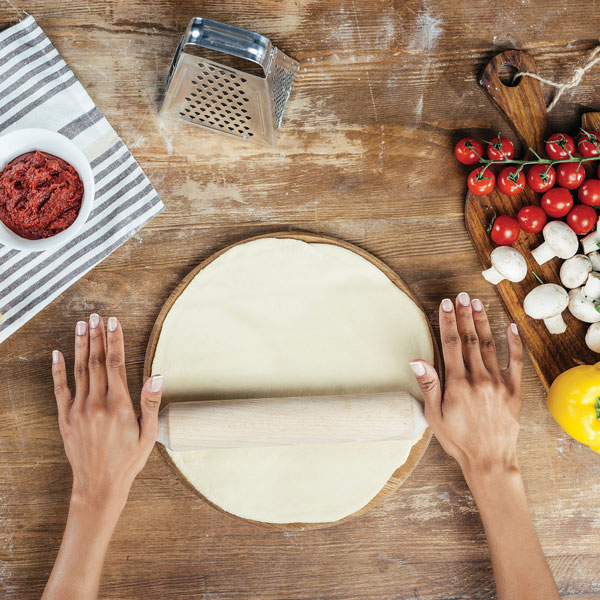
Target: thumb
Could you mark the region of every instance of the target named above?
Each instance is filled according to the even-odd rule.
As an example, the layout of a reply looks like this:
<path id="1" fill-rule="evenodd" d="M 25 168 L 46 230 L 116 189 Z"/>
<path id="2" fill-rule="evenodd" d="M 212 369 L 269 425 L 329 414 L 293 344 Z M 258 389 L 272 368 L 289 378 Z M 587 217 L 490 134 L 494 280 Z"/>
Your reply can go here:
<path id="1" fill-rule="evenodd" d="M 150 444 L 154 444 L 158 437 L 158 414 L 161 402 L 161 398 L 163 383 L 163 375 L 156 375 L 149 378 L 145 383 L 142 389 L 141 396 L 140 437 Z"/>
<path id="2" fill-rule="evenodd" d="M 417 380 L 419 386 L 424 396 L 424 406 L 425 418 L 430 425 L 442 417 L 441 403 L 442 399 L 440 380 L 437 373 L 433 367 L 425 361 L 419 360 L 408 363 Z"/>

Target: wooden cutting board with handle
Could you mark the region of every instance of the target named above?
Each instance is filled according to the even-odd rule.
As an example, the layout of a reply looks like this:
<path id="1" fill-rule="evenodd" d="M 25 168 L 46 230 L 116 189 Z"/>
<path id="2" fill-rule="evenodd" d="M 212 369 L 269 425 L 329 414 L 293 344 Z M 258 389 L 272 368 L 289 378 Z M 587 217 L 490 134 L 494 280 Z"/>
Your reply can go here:
<path id="1" fill-rule="evenodd" d="M 549 387 L 554 379 L 563 371 L 579 364 L 590 364 L 600 361 L 600 356 L 587 348 L 584 338 L 589 325 L 576 320 L 566 309 L 563 314 L 567 327 L 566 333 L 555 335 L 549 334 L 542 320 L 534 320 L 525 314 L 522 307 L 525 296 L 538 284 L 534 272 L 545 282 L 560 284 L 559 271 L 562 260 L 556 257 L 543 265 L 538 265 L 531 255 L 531 250 L 543 242 L 542 234 L 528 234 L 522 231 L 519 238 L 513 246 L 522 253 L 528 265 L 527 277 L 520 283 L 502 282 L 495 287 L 512 320 L 517 323 L 523 340 L 536 370 L 545 387 Z M 517 86 L 506 86 L 499 78 L 500 69 L 507 64 L 521 71 L 536 73 L 535 60 L 525 52 L 513 50 L 504 52 L 494 57 L 484 70 L 480 82 L 488 96 L 520 138 L 525 149 L 531 147 L 545 157 L 544 141 L 550 133 L 544 98 L 540 82 L 530 77 L 519 78 Z M 486 269 L 491 265 L 489 256 L 494 247 L 487 230 L 495 215 L 504 214 L 515 217 L 522 206 L 529 204 L 539 204 L 541 195 L 527 188 L 519 194 L 511 197 L 499 192 L 497 186 L 488 196 L 479 197 L 468 192 L 465 205 L 465 219 L 467 229 Z M 582 127 L 587 130 L 600 130 L 600 113 L 587 113 L 582 116 Z M 592 160 L 594 172 L 598 163 Z M 588 171 L 588 176 L 597 176 Z"/>

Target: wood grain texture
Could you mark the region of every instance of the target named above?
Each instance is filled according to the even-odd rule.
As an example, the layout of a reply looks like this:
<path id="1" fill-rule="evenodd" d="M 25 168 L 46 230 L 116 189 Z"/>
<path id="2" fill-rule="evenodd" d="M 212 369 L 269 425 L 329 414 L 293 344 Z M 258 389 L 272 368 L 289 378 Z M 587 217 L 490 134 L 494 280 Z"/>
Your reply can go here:
<path id="1" fill-rule="evenodd" d="M 72 366 L 74 323 L 94 311 L 119 317 L 125 330 L 129 384 L 136 407 L 142 382 L 144 352 L 159 309 L 184 275 L 217 250 L 249 236 L 278 231 L 307 230 L 344 239 L 367 250 L 398 272 L 420 301 L 436 330 L 439 299 L 466 290 L 483 301 L 499 343 L 500 361 L 507 360 L 503 337 L 509 321 L 494 289 L 480 275 L 481 263 L 463 223 L 467 169 L 452 159 L 453 144 L 466 134 L 489 138 L 501 131 L 520 145 L 478 84 L 483 69 L 499 51 L 520 48 L 532 55 L 542 77 L 564 81 L 597 43 L 600 22 L 596 3 L 587 1 L 513 0 L 497 3 L 458 0 L 294 0 L 243 2 L 152 0 L 10 0 L 34 15 L 156 186 L 168 209 L 0 347 L 0 597 L 11 600 L 38 599 L 55 557 L 65 523 L 71 478 L 59 435 L 50 376 L 50 351 L 57 346 Z M 287 532 L 257 527 L 212 509 L 179 481 L 156 450 L 137 479 L 108 552 L 100 594 L 101 599 L 306 600 L 488 600 L 494 597 L 493 578 L 480 519 L 458 468 L 433 439 L 418 468 L 399 490 L 367 513 L 332 528 Z M 157 110 L 172 55 L 188 20 L 196 14 L 260 31 L 302 64 L 275 152 L 244 146 L 186 126 L 167 128 L 158 121 Z M 546 411 L 544 390 L 529 360 L 525 362 L 519 457 L 536 528 L 563 597 L 580 600 L 599 600 L 600 462 L 595 454 L 565 436 Z M 552 130 L 576 131 L 581 113 L 600 109 L 598 66 L 559 101 L 549 118 Z M 15 12 L 0 0 L 0 28 L 15 22 Z"/>

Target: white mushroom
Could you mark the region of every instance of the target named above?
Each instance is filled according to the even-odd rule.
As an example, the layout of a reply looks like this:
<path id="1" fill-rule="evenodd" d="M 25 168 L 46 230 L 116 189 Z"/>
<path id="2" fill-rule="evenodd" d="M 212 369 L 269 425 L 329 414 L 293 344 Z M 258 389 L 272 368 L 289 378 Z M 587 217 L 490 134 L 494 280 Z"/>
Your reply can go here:
<path id="1" fill-rule="evenodd" d="M 543 233 L 545 242 L 532 251 L 532 255 L 538 264 L 543 264 L 556 256 L 563 259 L 568 259 L 576 254 L 579 244 L 577 236 L 571 228 L 565 223 L 561 221 L 551 221 L 544 226 Z"/>
<path id="2" fill-rule="evenodd" d="M 591 262 L 593 271 L 600 271 L 600 251 L 596 250 L 596 251 L 592 252 L 587 255 Z"/>
<path id="3" fill-rule="evenodd" d="M 587 256 L 580 254 L 576 254 L 576 255 L 568 259 L 561 265 L 560 272 L 560 280 L 565 287 L 570 289 L 582 286 L 588 278 L 588 276 L 592 270 L 592 261 Z"/>
<path id="4" fill-rule="evenodd" d="M 585 296 L 590 299 L 596 301 L 600 300 L 600 273 L 593 272 L 590 273 L 582 291 Z"/>
<path id="5" fill-rule="evenodd" d="M 588 329 L 585 338 L 586 345 L 590 348 L 593 352 L 600 353 L 600 322 L 591 324 Z"/>
<path id="6" fill-rule="evenodd" d="M 511 247 L 507 246 L 500 246 L 491 251 L 490 258 L 492 267 L 482 272 L 483 277 L 489 282 L 495 285 L 505 279 L 512 282 L 519 282 L 523 280 L 527 273 L 527 265 L 525 259 L 518 251 Z"/>
<path id="7" fill-rule="evenodd" d="M 550 333 L 555 334 L 563 333 L 566 329 L 566 325 L 561 314 L 567 306 L 569 301 L 569 297 L 566 291 L 561 287 L 555 284 L 543 284 L 530 291 L 524 300 L 523 307 L 526 314 L 535 319 L 543 319 L 545 325 Z"/>
<path id="8" fill-rule="evenodd" d="M 600 232 L 598 228 L 598 222 L 596 228 L 596 229 L 581 240 L 582 246 L 585 254 L 589 254 L 593 252 L 598 250 L 600 247 L 598 244 L 600 243 Z"/>
<path id="9" fill-rule="evenodd" d="M 569 299 L 568 306 L 569 310 L 574 317 L 579 320 L 588 323 L 600 322 L 600 312 L 597 311 L 594 301 L 586 297 L 583 293 L 583 289 L 582 287 L 571 290 L 568 295 Z"/>

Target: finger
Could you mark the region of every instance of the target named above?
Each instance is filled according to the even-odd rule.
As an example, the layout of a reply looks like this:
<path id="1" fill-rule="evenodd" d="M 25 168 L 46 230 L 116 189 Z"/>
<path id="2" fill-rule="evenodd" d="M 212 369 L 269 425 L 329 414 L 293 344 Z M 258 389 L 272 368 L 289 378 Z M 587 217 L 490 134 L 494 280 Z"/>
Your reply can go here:
<path id="1" fill-rule="evenodd" d="M 76 389 L 76 398 L 85 399 L 89 391 L 89 371 L 88 367 L 89 353 L 89 343 L 88 326 L 85 321 L 80 321 L 76 324 L 75 339 L 75 356 L 74 373 Z"/>
<path id="2" fill-rule="evenodd" d="M 162 389 L 163 385 L 163 375 L 155 375 L 147 380 L 142 388 L 141 399 L 140 434 L 140 439 L 151 447 L 156 441 L 158 437 L 158 415 L 161 402 Z"/>
<path id="3" fill-rule="evenodd" d="M 460 292 L 456 298 L 457 328 L 459 333 L 465 364 L 469 372 L 473 373 L 481 371 L 484 369 L 479 342 L 479 338 L 476 331 L 474 323 L 469 295 L 465 292 Z"/>
<path id="4" fill-rule="evenodd" d="M 492 374 L 498 376 L 500 375 L 500 370 L 498 362 L 495 344 L 486 312 L 481 301 L 475 298 L 471 303 L 473 320 L 479 341 L 481 356 L 486 369 Z"/>
<path id="5" fill-rule="evenodd" d="M 517 396 L 520 403 L 521 378 L 522 374 L 523 356 L 522 342 L 516 324 L 512 322 L 507 329 L 508 353 L 508 363 L 507 367 L 502 373 L 512 393 Z"/>
<path id="6" fill-rule="evenodd" d="M 109 388 L 113 388 L 127 391 L 127 380 L 125 363 L 124 340 L 121 325 L 115 317 L 109 317 L 107 324 L 107 337 L 106 368 Z"/>
<path id="7" fill-rule="evenodd" d="M 106 356 L 105 345 L 105 336 L 103 320 L 99 315 L 94 313 L 89 317 L 90 342 L 89 361 L 88 361 L 90 376 L 90 393 L 104 400 L 107 390 Z"/>
<path id="8" fill-rule="evenodd" d="M 453 304 L 451 300 L 446 298 L 441 302 L 439 311 L 440 334 L 442 346 L 442 352 L 444 357 L 446 380 L 452 376 L 463 377 L 465 373 L 465 368 L 460 339 L 458 333 L 456 322 L 456 317 Z"/>
<path id="9" fill-rule="evenodd" d="M 438 375 L 434 368 L 426 362 L 421 360 L 409 362 L 410 366 L 416 378 L 424 397 L 424 404 L 425 418 L 430 425 L 433 425 L 442 418 L 442 398 L 441 387 Z"/>
<path id="10" fill-rule="evenodd" d="M 59 420 L 66 420 L 68 416 L 68 412 L 71 405 L 71 394 L 68 386 L 67 379 L 66 367 L 63 355 L 59 350 L 52 351 L 52 372 L 54 388 L 54 392 L 57 404 Z"/>

